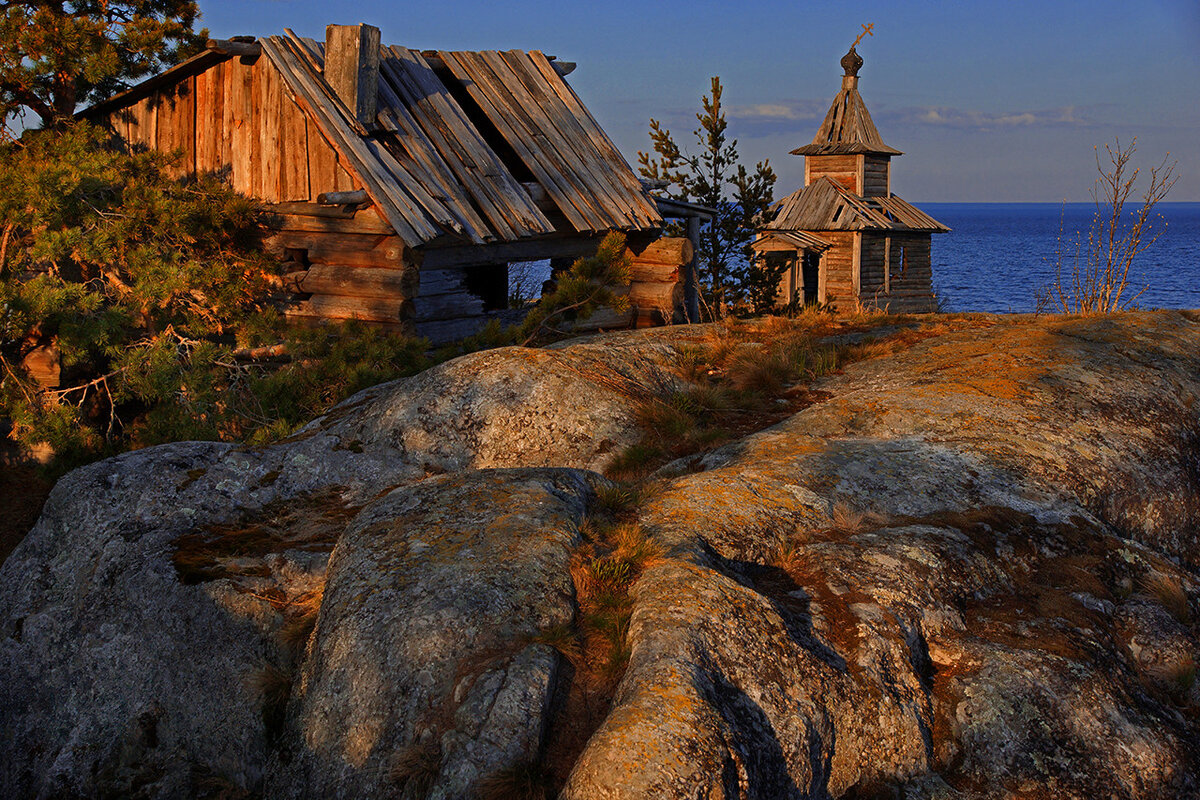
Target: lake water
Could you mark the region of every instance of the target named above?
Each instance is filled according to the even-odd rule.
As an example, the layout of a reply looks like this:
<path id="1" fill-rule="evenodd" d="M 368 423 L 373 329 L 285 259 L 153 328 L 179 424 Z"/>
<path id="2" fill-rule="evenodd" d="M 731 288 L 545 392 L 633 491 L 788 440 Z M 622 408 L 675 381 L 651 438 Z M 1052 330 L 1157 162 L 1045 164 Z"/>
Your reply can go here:
<path id="1" fill-rule="evenodd" d="M 953 204 L 919 203 L 919 207 L 953 230 L 933 237 L 933 283 L 951 311 L 1025 312 L 1035 310 L 1034 289 L 1051 281 L 1061 230 L 1064 241 L 1074 242 L 1079 231 L 1083 231 L 1084 245 L 1095 207 L 1092 203 Z M 1137 289 L 1149 287 L 1136 303 L 1141 308 L 1200 308 L 1200 203 L 1160 203 L 1155 209 L 1167 224 L 1162 237 L 1139 256 L 1130 272 L 1130 285 Z M 1063 252 L 1073 256 L 1073 243 Z"/>
<path id="2" fill-rule="evenodd" d="M 1034 289 L 1052 280 L 1060 230 L 1065 233 L 1064 241 L 1073 241 L 1080 230 L 1085 240 L 1095 207 L 1092 203 L 949 204 L 919 203 L 919 207 L 953 230 L 933 237 L 933 280 L 936 291 L 951 311 L 1023 312 L 1035 311 Z M 1131 272 L 1130 286 L 1149 288 L 1136 303 L 1142 308 L 1200 308 L 1200 203 L 1160 203 L 1156 210 L 1168 224 L 1162 237 L 1139 256 Z M 549 277 L 549 261 L 514 264 L 510 269 L 510 292 L 526 297 L 537 297 L 543 280 Z"/>

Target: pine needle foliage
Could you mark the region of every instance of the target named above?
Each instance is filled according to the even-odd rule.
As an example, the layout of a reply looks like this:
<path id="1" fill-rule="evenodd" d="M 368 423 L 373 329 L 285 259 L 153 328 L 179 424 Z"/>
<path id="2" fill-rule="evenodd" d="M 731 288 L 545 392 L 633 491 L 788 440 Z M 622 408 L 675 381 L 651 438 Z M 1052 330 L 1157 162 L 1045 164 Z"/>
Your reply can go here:
<path id="1" fill-rule="evenodd" d="M 81 124 L 56 131 L 32 132 L 0 149 L 0 179 L 7 188 L 0 202 L 0 415 L 12 418 L 19 439 L 49 442 L 56 450 L 93 449 L 116 436 L 125 422 L 117 408 L 125 403 L 151 404 L 176 399 L 191 400 L 188 374 L 221 360 L 220 339 L 234 336 L 241 322 L 258 310 L 275 282 L 273 263 L 257 250 L 256 207 L 210 176 L 181 182 L 168 177 L 170 157 L 155 153 L 126 154 L 99 128 Z M 50 345 L 58 349 L 63 370 L 62 388 L 42 392 L 22 364 L 32 350 Z"/>
<path id="2" fill-rule="evenodd" d="M 697 149 L 695 156 L 678 145 L 670 131 L 657 120 L 650 119 L 650 136 L 655 156 L 639 151 L 639 173 L 648 179 L 668 182 L 669 197 L 714 208 L 716 217 L 702 229 L 696 259 L 705 308 L 710 318 L 720 318 L 733 310 L 763 314 L 774 308 L 782 268 L 769 267 L 749 249 L 756 230 L 762 227 L 771 204 L 776 177 L 768 161 L 758 162 L 752 171 L 740 164 L 736 139 L 730 139 L 722 99 L 723 89 L 719 77 L 711 78 L 711 93 L 702 97 L 702 110 L 696 116 L 700 126 L 693 132 Z"/>
<path id="3" fill-rule="evenodd" d="M 257 207 L 213 176 L 182 180 L 169 176 L 171 156 L 152 152 L 127 153 L 102 130 L 81 123 L 53 131 L 27 132 L 21 140 L 0 146 L 0 178 L 10 190 L 0 197 L 0 417 L 12 421 L 14 437 L 27 448 L 48 444 L 65 466 L 132 446 L 190 439 L 276 439 L 355 391 L 426 367 L 425 342 L 386 334 L 357 324 L 288 331 L 269 300 L 279 286 L 278 263 L 260 251 Z M 58 388 L 39 386 L 26 365 L 31 352 L 53 347 L 63 367 Z M 263 342 L 282 343 L 283 360 L 267 361 L 244 358 L 243 350 Z"/>
<path id="4" fill-rule="evenodd" d="M 6 124 L 12 124 L 29 110 L 39 117 L 43 127 L 55 127 L 69 122 L 77 107 L 102 100 L 142 78 L 172 66 L 201 48 L 208 31 L 192 31 L 200 12 L 194 0 L 106 0 L 100 3 L 93 0 L 25 0 L 0 4 L 0 111 Z"/>
<path id="5" fill-rule="evenodd" d="M 629 299 L 616 290 L 631 283 L 631 260 L 625 248 L 625 239 L 622 234 L 613 232 L 606 235 L 600 244 L 595 255 L 576 260 L 569 271 L 559 276 L 555 290 L 542 298 L 515 330 L 514 337 L 519 344 L 527 345 L 550 335 L 569 332 L 569 320 L 587 318 L 598 309 L 606 306 L 620 312 L 629 309 Z"/>

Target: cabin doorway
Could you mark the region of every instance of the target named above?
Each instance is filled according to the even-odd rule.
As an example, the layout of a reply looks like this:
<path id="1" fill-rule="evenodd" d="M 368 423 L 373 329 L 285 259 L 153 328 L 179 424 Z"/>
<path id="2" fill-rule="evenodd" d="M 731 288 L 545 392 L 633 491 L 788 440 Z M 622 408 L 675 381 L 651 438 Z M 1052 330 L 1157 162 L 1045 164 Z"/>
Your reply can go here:
<path id="1" fill-rule="evenodd" d="M 804 251 L 802 256 L 801 265 L 803 293 L 803 305 L 813 305 L 819 303 L 818 296 L 820 254 L 809 251 Z"/>

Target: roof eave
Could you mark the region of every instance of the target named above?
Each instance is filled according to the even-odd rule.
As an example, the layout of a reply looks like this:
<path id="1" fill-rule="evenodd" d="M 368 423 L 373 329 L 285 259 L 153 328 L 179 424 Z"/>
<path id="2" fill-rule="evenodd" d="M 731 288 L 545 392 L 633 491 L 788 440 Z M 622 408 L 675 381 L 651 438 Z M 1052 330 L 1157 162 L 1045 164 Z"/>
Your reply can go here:
<path id="1" fill-rule="evenodd" d="M 879 147 L 873 147 L 861 144 L 822 144 L 813 143 L 789 151 L 794 155 L 850 155 L 854 154 L 877 155 L 903 155 L 903 152 L 889 146 Z"/>

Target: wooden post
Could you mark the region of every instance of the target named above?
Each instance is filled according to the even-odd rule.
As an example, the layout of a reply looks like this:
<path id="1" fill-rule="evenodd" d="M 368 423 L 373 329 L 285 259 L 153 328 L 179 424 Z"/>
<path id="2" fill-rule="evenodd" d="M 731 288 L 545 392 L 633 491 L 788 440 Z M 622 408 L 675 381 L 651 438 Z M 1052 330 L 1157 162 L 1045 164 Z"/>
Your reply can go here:
<path id="1" fill-rule="evenodd" d="M 700 251 L 700 235 L 701 219 L 696 216 L 691 216 L 686 219 L 686 230 L 687 238 L 691 241 L 693 249 L 692 258 L 686 266 L 684 272 L 684 309 L 689 323 L 700 323 L 700 297 L 696 259 Z"/>
<path id="2" fill-rule="evenodd" d="M 324 74 L 325 80 L 356 117 L 357 122 L 369 130 L 375 126 L 380 63 L 380 30 L 372 25 L 327 25 Z"/>

